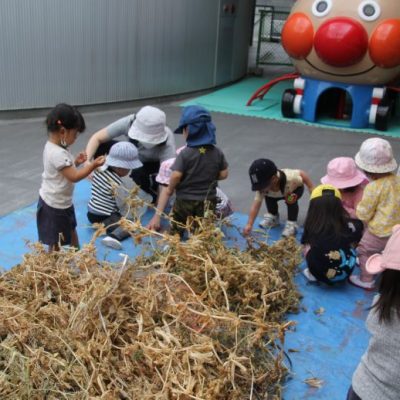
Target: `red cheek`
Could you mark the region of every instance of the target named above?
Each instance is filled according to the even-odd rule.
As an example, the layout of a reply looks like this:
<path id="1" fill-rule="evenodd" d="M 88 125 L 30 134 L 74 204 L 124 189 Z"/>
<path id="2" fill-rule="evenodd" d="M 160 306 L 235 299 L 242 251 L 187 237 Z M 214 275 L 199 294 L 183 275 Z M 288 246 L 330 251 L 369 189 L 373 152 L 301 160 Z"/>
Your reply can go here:
<path id="1" fill-rule="evenodd" d="M 388 19 L 379 24 L 371 35 L 369 46 L 369 53 L 371 58 L 376 65 L 383 68 L 392 68 L 400 65 L 400 20 L 396 19 Z"/>
<path id="2" fill-rule="evenodd" d="M 313 44 L 314 32 L 313 26 L 311 21 L 304 13 L 295 13 L 289 17 L 284 26 L 282 32 L 282 44 L 287 53 L 294 59 L 303 59 L 311 52 Z"/>

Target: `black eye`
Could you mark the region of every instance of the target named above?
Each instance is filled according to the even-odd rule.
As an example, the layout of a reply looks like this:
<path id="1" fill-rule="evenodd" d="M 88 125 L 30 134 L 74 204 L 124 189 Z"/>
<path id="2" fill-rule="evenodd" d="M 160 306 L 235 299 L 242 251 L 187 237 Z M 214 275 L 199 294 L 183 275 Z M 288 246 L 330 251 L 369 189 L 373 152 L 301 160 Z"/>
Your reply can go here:
<path id="1" fill-rule="evenodd" d="M 363 14 L 366 16 L 370 17 L 374 15 L 376 11 L 375 12 L 375 8 L 371 5 L 365 5 L 363 8 Z"/>
<path id="2" fill-rule="evenodd" d="M 328 3 L 327 5 L 326 1 L 321 1 L 317 3 L 316 8 L 318 12 L 323 13 L 328 7 Z"/>
<path id="3" fill-rule="evenodd" d="M 315 16 L 320 17 L 322 17 L 328 14 L 332 6 L 332 0 L 316 0 L 313 4 L 312 8 L 312 12 Z"/>
<path id="4" fill-rule="evenodd" d="M 380 15 L 381 14 L 381 10 L 379 5 L 376 1 L 372 0 L 366 0 L 362 2 L 361 3 L 358 8 L 358 13 L 360 17 L 361 18 L 366 21 L 373 21 L 377 19 Z"/>

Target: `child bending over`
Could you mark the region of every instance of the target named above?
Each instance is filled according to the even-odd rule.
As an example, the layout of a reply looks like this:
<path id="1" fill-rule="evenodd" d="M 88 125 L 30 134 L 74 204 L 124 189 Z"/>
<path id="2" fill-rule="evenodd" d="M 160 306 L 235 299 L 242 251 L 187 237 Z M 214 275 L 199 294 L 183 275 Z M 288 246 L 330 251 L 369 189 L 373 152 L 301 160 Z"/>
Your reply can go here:
<path id="1" fill-rule="evenodd" d="M 300 170 L 286 169 L 278 170 L 274 162 L 268 159 L 256 159 L 250 167 L 249 172 L 252 187 L 252 191 L 257 191 L 250 210 L 247 224 L 244 229 L 243 233 L 247 235 L 251 232 L 254 222 L 260 210 L 263 199 L 265 200 L 267 212 L 259 225 L 264 228 L 271 228 L 279 226 L 279 221 L 278 202 L 282 200 L 286 203 L 288 212 L 288 219 L 281 236 L 287 237 L 296 235 L 297 229 L 297 221 L 299 210 L 298 200 L 300 199 L 304 191 L 304 185 L 306 185 L 311 193 L 314 184 L 305 172 Z"/>

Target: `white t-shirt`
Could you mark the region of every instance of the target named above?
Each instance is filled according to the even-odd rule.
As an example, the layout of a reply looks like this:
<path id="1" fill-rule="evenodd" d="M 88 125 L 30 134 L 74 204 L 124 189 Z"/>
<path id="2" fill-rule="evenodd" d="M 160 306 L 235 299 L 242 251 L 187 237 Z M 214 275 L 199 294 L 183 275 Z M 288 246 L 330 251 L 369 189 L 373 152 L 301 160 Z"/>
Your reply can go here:
<path id="1" fill-rule="evenodd" d="M 72 200 L 73 196 L 74 184 L 63 176 L 63 175 L 60 171 L 64 168 L 74 165 L 74 159 L 71 153 L 66 149 L 47 140 L 43 153 L 43 157 L 44 171 L 42 175 L 42 184 L 39 193 L 44 202 L 51 207 L 61 209 L 65 209 L 72 206 Z"/>

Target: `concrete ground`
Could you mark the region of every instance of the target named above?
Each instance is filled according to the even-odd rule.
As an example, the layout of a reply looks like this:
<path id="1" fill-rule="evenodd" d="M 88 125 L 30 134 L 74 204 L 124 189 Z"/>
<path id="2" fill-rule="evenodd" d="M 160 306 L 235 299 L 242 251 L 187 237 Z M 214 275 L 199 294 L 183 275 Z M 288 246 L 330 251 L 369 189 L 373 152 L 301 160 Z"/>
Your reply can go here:
<path id="1" fill-rule="evenodd" d="M 255 158 L 271 158 L 281 168 L 299 168 L 307 172 L 315 182 L 319 182 L 320 177 L 325 175 L 327 161 L 338 156 L 354 156 L 363 140 L 371 136 L 370 135 L 291 123 L 218 113 L 212 113 L 213 119 L 216 125 L 218 145 L 222 148 L 230 165 L 230 177 L 221 183 L 221 187 L 230 197 L 236 210 L 244 213 L 248 212 L 253 197 L 248 176 L 248 167 Z M 43 123 L 46 111 L 27 112 L 10 112 L 0 115 L 0 166 L 2 173 L 0 177 L 0 216 L 37 201 L 42 171 L 42 153 L 46 138 L 46 131 Z M 145 104 L 153 104 L 166 111 L 168 124 L 172 129 L 177 126 L 181 110 L 179 105 L 183 100 L 170 100 L 129 103 L 81 108 L 87 123 L 87 130 L 72 147 L 73 154 L 84 148 L 88 139 L 92 133 L 121 117 L 136 111 Z M 304 220 L 308 201 L 308 192 L 301 199 L 300 223 Z M 389 138 L 396 156 L 400 159 L 400 139 Z M 182 142 L 182 136 L 176 135 L 178 147 Z M 282 207 L 281 214 L 286 219 L 286 211 Z"/>

